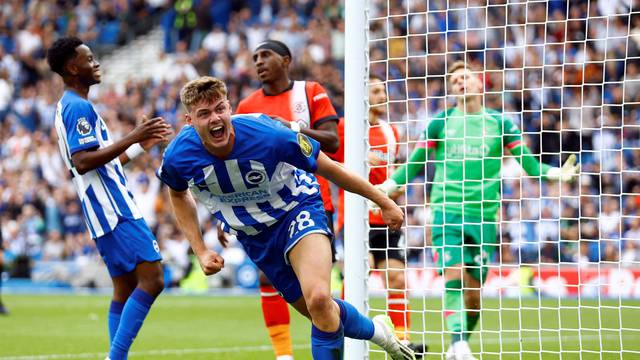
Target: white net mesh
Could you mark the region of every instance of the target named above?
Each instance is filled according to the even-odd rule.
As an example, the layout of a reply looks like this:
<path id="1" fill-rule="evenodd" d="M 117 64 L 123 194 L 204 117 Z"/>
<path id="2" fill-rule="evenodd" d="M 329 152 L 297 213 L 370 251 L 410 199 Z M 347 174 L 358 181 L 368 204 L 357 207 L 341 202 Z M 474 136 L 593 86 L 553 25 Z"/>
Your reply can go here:
<path id="1" fill-rule="evenodd" d="M 459 59 L 481 71 L 484 85 L 483 106 L 504 115 L 522 131 L 522 143 L 528 145 L 541 162 L 560 167 L 570 154 L 576 154 L 581 165 L 581 175 L 572 183 L 549 182 L 524 172 L 514 156 L 505 151 L 500 182 L 500 208 L 496 222 L 482 218 L 481 224 L 496 227 L 498 242 L 487 260 L 488 275 L 482 285 L 481 317 L 472 330 L 468 314 L 457 326 L 450 315 L 470 309 L 456 310 L 451 304 L 437 263 L 433 260 L 439 245 L 433 242 L 433 203 L 430 195 L 438 183 L 433 162 L 407 184 L 398 200 L 408 211 L 404 239 L 399 246 L 407 248 L 403 273 L 406 283 L 390 293 L 384 287 L 398 277 L 391 270 L 372 270 L 369 281 L 371 313 L 402 313 L 402 293 L 410 294 L 410 328 L 403 332 L 412 342 L 429 344 L 425 358 L 443 358 L 453 340 L 467 339 L 473 356 L 484 359 L 640 359 L 640 157 L 640 2 L 629 0 L 568 1 L 370 0 L 369 23 L 370 73 L 385 81 L 388 100 L 381 118 L 397 128 L 399 148 L 395 164 L 373 164 L 369 167 L 394 169 L 408 161 L 429 121 L 439 112 L 455 106 L 447 83 L 450 65 Z M 382 259 L 393 262 L 395 248 L 382 250 Z M 371 347 L 371 358 L 385 358 L 377 348 Z M 451 349 L 461 360 L 465 349 Z M 482 246 L 492 243 L 481 234 Z M 386 242 L 393 244 L 392 236 L 386 233 Z M 462 285 L 464 293 L 473 289 Z"/>

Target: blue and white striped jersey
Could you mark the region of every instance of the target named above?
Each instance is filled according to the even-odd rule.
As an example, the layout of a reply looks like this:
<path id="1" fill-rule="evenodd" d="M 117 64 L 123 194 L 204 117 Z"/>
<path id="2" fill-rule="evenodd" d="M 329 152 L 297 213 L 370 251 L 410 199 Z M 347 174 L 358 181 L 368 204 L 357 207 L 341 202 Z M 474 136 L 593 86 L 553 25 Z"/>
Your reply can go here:
<path id="1" fill-rule="evenodd" d="M 55 125 L 58 137 L 58 142 L 62 157 L 65 164 L 72 174 L 74 185 L 81 201 L 86 223 L 93 238 L 102 236 L 112 231 L 122 219 L 141 219 L 141 213 L 135 204 L 133 196 L 129 190 L 123 169 L 118 157 L 102 166 L 81 175 L 76 171 L 71 159 L 71 155 L 79 151 L 94 148 L 103 148 L 111 145 L 113 141 L 103 120 L 97 113 L 91 103 L 72 91 L 66 90 L 58 103 L 55 115 Z"/>
<path id="2" fill-rule="evenodd" d="M 235 131 L 235 142 L 231 154 L 225 159 L 218 159 L 205 149 L 195 129 L 190 126 L 185 126 L 165 151 L 162 165 L 157 174 L 162 181 L 176 191 L 190 190 L 197 199 L 204 204 L 211 213 L 222 222 L 224 230 L 229 233 L 241 235 L 255 235 L 277 222 L 298 204 L 311 197 L 316 197 L 321 202 L 317 180 L 313 174 L 317 167 L 317 159 L 320 149 L 319 143 L 302 134 L 295 133 L 278 122 L 262 114 L 246 114 L 232 116 L 232 121 Z"/>

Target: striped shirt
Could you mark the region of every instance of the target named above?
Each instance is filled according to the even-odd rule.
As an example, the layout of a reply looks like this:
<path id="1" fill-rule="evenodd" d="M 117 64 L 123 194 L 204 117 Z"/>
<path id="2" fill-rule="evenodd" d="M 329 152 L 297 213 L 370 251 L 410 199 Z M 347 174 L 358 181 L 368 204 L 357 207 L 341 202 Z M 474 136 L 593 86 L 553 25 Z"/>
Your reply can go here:
<path id="1" fill-rule="evenodd" d="M 306 199 L 316 196 L 320 202 L 318 182 L 312 173 L 316 170 L 320 144 L 302 134 L 296 133 L 277 122 L 262 114 L 232 115 L 232 122 L 235 132 L 235 142 L 231 154 L 224 159 L 219 159 L 205 149 L 195 129 L 186 125 L 165 151 L 162 164 L 157 174 L 162 181 L 176 191 L 184 191 L 188 189 L 222 224 L 225 231 L 232 234 L 253 236 L 258 234 L 284 217 L 291 210 Z"/>
<path id="2" fill-rule="evenodd" d="M 118 157 L 103 165 L 84 174 L 79 174 L 72 163 L 71 156 L 75 153 L 83 150 L 105 148 L 113 143 L 105 123 L 95 110 L 91 103 L 74 92 L 66 90 L 58 103 L 55 115 L 55 127 L 57 132 L 59 148 L 64 162 L 73 177 L 73 183 L 81 202 L 86 224 L 93 238 L 98 238 L 114 230 L 120 221 L 127 219 L 140 219 L 142 216 L 134 201 L 133 196 L 129 190 L 124 172 Z"/>

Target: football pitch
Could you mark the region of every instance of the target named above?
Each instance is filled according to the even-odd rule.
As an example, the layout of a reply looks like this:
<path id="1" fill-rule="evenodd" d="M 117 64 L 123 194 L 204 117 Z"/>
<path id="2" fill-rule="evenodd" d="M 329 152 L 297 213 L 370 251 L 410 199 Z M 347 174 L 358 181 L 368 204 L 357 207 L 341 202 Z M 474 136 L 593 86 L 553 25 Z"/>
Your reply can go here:
<path id="1" fill-rule="evenodd" d="M 482 359 L 639 359 L 640 355 L 629 351 L 640 352 L 640 301 L 568 300 L 540 300 L 483 299 L 484 309 L 481 321 L 483 332 L 472 336 L 471 345 L 474 351 L 482 350 Z M 165 295 L 158 299 L 132 349 L 130 359 L 273 359 L 257 296 L 187 296 Z M 6 295 L 2 298 L 11 312 L 9 316 L 0 317 L 0 360 L 53 359 L 104 359 L 108 345 L 106 319 L 109 297 L 94 295 Z M 442 359 L 442 344 L 448 345 L 449 336 L 441 333 L 443 325 L 439 299 L 414 299 L 412 325 L 414 331 L 425 331 L 425 338 L 431 350 L 426 359 Z M 306 319 L 292 312 L 292 331 L 296 360 L 310 360 L 309 339 L 310 327 Z M 372 299 L 372 307 L 384 307 L 384 299 Z M 384 359 L 380 352 L 373 352 L 370 359 Z M 422 341 L 421 336 L 415 333 L 413 340 Z"/>

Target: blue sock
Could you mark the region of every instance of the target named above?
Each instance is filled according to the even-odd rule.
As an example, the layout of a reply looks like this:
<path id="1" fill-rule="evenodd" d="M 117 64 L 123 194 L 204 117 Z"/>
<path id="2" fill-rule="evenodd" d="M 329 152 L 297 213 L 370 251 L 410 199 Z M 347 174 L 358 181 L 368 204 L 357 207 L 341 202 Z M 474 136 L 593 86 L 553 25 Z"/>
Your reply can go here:
<path id="1" fill-rule="evenodd" d="M 136 288 L 125 303 L 122 313 L 119 327 L 112 342 L 111 348 L 109 356 L 111 360 L 126 360 L 128 352 L 134 339 L 138 333 L 144 321 L 155 298 L 142 290 L 138 288 Z"/>
<path id="2" fill-rule="evenodd" d="M 314 360 L 342 360 L 343 358 L 344 332 L 342 324 L 336 332 L 324 332 L 312 325 L 311 338 L 311 351 Z"/>
<path id="3" fill-rule="evenodd" d="M 374 325 L 372 320 L 361 314 L 358 311 L 354 306 L 340 299 L 333 299 L 339 305 L 341 322 L 344 328 L 344 336 L 353 339 L 370 340 L 374 334 Z"/>
<path id="4" fill-rule="evenodd" d="M 124 303 L 113 301 L 112 300 L 108 314 L 108 325 L 109 331 L 110 343 L 112 343 L 119 326 L 120 321 L 122 312 L 124 307 Z"/>

